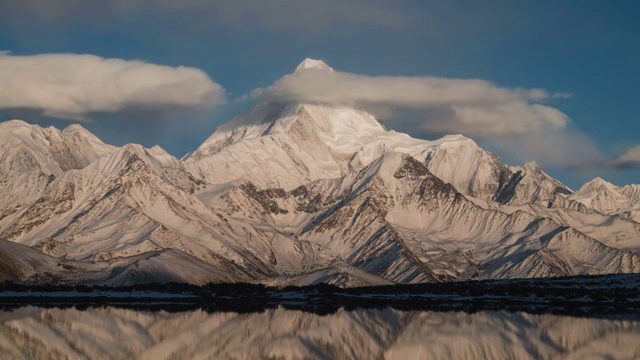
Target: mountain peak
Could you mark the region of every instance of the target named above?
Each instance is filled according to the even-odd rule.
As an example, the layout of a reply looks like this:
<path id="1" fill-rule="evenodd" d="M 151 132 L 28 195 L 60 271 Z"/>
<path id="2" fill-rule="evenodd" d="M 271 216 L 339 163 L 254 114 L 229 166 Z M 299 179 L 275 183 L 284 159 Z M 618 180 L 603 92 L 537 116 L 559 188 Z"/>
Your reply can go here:
<path id="1" fill-rule="evenodd" d="M 541 168 L 537 162 L 535 161 L 530 161 L 526 163 L 525 163 L 523 167 L 528 170 L 534 171 L 541 170 Z"/>
<path id="2" fill-rule="evenodd" d="M 576 193 L 578 195 L 586 195 L 590 193 L 597 192 L 604 192 L 602 191 L 614 192 L 617 190 L 617 186 L 599 177 L 597 177 L 592 180 L 584 184 Z"/>
<path id="3" fill-rule="evenodd" d="M 148 154 L 146 150 L 142 145 L 133 143 L 128 143 L 121 147 L 117 154 L 114 156 L 118 156 L 118 154 L 123 154 L 134 155 L 143 158 L 147 158 Z"/>
<path id="4" fill-rule="evenodd" d="M 171 155 L 164 149 L 158 145 L 156 145 L 148 149 L 148 152 L 155 158 L 164 166 L 168 165 L 173 163 L 174 165 L 177 161 L 177 159 Z"/>
<path id="5" fill-rule="evenodd" d="M 306 70 L 320 70 L 324 71 L 333 72 L 334 70 L 324 62 L 321 60 L 306 58 L 296 67 L 294 73 L 299 73 Z"/>
<path id="6" fill-rule="evenodd" d="M 89 132 L 88 130 L 79 124 L 73 124 L 66 127 L 62 130 L 62 132 L 67 133 L 85 133 Z"/>
<path id="7" fill-rule="evenodd" d="M 601 186 L 616 187 L 616 186 L 609 182 L 599 177 L 595 177 L 594 179 L 587 183 L 588 184 L 596 185 L 597 186 Z"/>
<path id="8" fill-rule="evenodd" d="M 536 161 L 529 161 L 524 164 L 523 169 L 527 172 L 541 180 L 544 179 L 551 179 L 551 178 L 540 166 Z"/>
<path id="9" fill-rule="evenodd" d="M 127 167 L 134 162 L 139 161 L 150 167 L 158 173 L 162 173 L 160 162 L 141 145 L 131 143 L 123 146 L 117 151 L 112 154 L 106 161 L 106 168 L 111 170 L 114 169 L 119 169 L 123 167 Z"/>
<path id="10" fill-rule="evenodd" d="M 11 137 L 17 137 L 23 139 L 30 139 L 33 132 L 40 132 L 47 131 L 36 124 L 31 124 L 22 120 L 10 120 L 8 121 L 0 122 L 0 129 L 2 129 L 2 133 L 0 133 L 0 139 L 2 135 Z M 5 142 L 9 140 L 7 139 Z"/>
<path id="11" fill-rule="evenodd" d="M 3 121 L 5 122 L 0 122 L 0 127 L 11 126 L 31 126 L 30 124 L 22 120 L 14 119 L 13 120 Z"/>

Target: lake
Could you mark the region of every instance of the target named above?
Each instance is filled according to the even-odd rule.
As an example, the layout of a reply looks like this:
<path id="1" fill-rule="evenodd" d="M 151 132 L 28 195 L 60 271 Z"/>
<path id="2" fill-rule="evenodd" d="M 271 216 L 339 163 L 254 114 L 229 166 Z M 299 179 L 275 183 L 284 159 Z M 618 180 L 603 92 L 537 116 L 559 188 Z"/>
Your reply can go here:
<path id="1" fill-rule="evenodd" d="M 176 312 L 160 311 L 141 311 L 114 307 L 79 309 L 24 307 L 0 312 L 0 359 L 288 359 L 598 359 L 640 359 L 640 316 L 620 315 L 595 318 L 499 311 L 462 312 L 402 311 L 393 309 L 339 310 L 335 313 L 321 314 L 280 308 L 254 313 L 219 312 L 211 313 L 201 310 Z"/>

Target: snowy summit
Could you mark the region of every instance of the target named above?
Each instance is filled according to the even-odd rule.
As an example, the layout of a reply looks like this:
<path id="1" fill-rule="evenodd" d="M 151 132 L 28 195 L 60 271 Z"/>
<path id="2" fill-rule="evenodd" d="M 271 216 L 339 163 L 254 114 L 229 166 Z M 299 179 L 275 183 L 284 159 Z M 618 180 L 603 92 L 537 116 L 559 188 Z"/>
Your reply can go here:
<path id="1" fill-rule="evenodd" d="M 323 61 L 321 60 L 306 58 L 296 67 L 294 73 L 299 73 L 306 70 L 319 70 L 333 72 L 334 70 Z"/>

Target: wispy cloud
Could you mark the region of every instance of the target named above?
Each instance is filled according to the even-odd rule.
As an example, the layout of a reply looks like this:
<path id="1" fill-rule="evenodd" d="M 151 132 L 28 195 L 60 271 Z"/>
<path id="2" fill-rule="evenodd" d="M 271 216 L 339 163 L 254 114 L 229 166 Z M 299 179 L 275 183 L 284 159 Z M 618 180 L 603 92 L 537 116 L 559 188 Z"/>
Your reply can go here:
<path id="1" fill-rule="evenodd" d="M 67 21 L 74 20 L 84 21 L 88 19 L 100 21 L 144 16 L 151 13 L 173 17 L 184 16 L 192 21 L 200 19 L 242 28 L 263 28 L 277 30 L 287 30 L 294 29 L 308 31 L 325 30 L 337 25 L 374 26 L 398 26 L 408 21 L 407 15 L 399 12 L 391 2 L 379 0 L 274 0 L 266 1 L 244 0 L 142 0 L 136 1 L 122 0 L 89 1 L 77 0 L 23 0 L 4 3 L 0 8 L 0 21 L 21 21 L 25 19 L 37 19 L 52 24 L 63 24 Z"/>
<path id="2" fill-rule="evenodd" d="M 612 166 L 616 168 L 633 168 L 640 167 L 640 143 L 630 148 L 624 153 L 619 156 L 612 161 Z"/>
<path id="3" fill-rule="evenodd" d="M 615 157 L 600 157 L 589 159 L 571 166 L 573 170 L 587 171 L 602 170 L 602 169 L 617 170 L 640 168 L 640 144 L 628 148 L 624 153 L 623 153 Z"/>
<path id="4" fill-rule="evenodd" d="M 130 109 L 157 110 L 185 109 L 214 107 L 226 101 L 224 89 L 200 69 L 185 67 L 172 67 L 153 64 L 135 60 L 111 59 L 88 55 L 66 54 L 49 54 L 29 56 L 14 56 L 5 54 L 0 57 L 0 109 L 33 109 L 40 110 L 48 116 L 79 121 L 92 113 L 111 113 Z"/>

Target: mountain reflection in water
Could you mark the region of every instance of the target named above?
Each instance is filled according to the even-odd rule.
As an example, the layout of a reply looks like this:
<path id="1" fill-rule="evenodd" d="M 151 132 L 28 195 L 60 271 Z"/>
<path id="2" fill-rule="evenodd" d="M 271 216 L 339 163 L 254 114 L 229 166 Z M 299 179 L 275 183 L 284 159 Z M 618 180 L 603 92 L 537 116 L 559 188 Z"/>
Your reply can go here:
<path id="1" fill-rule="evenodd" d="M 128 359 L 378 359 L 609 359 L 640 358 L 640 319 L 622 316 L 609 318 L 582 318 L 546 314 L 540 315 L 514 312 L 492 311 L 472 313 L 457 312 L 401 311 L 392 309 L 340 310 L 333 314 L 323 315 L 294 310 L 277 309 L 256 313 L 210 313 L 200 310 L 173 313 L 164 311 L 154 312 L 112 308 L 93 308 L 88 310 L 24 307 L 16 310 L 0 312 L 0 358 L 5 359 L 21 358 L 48 359 L 101 359 L 105 358 Z"/>

